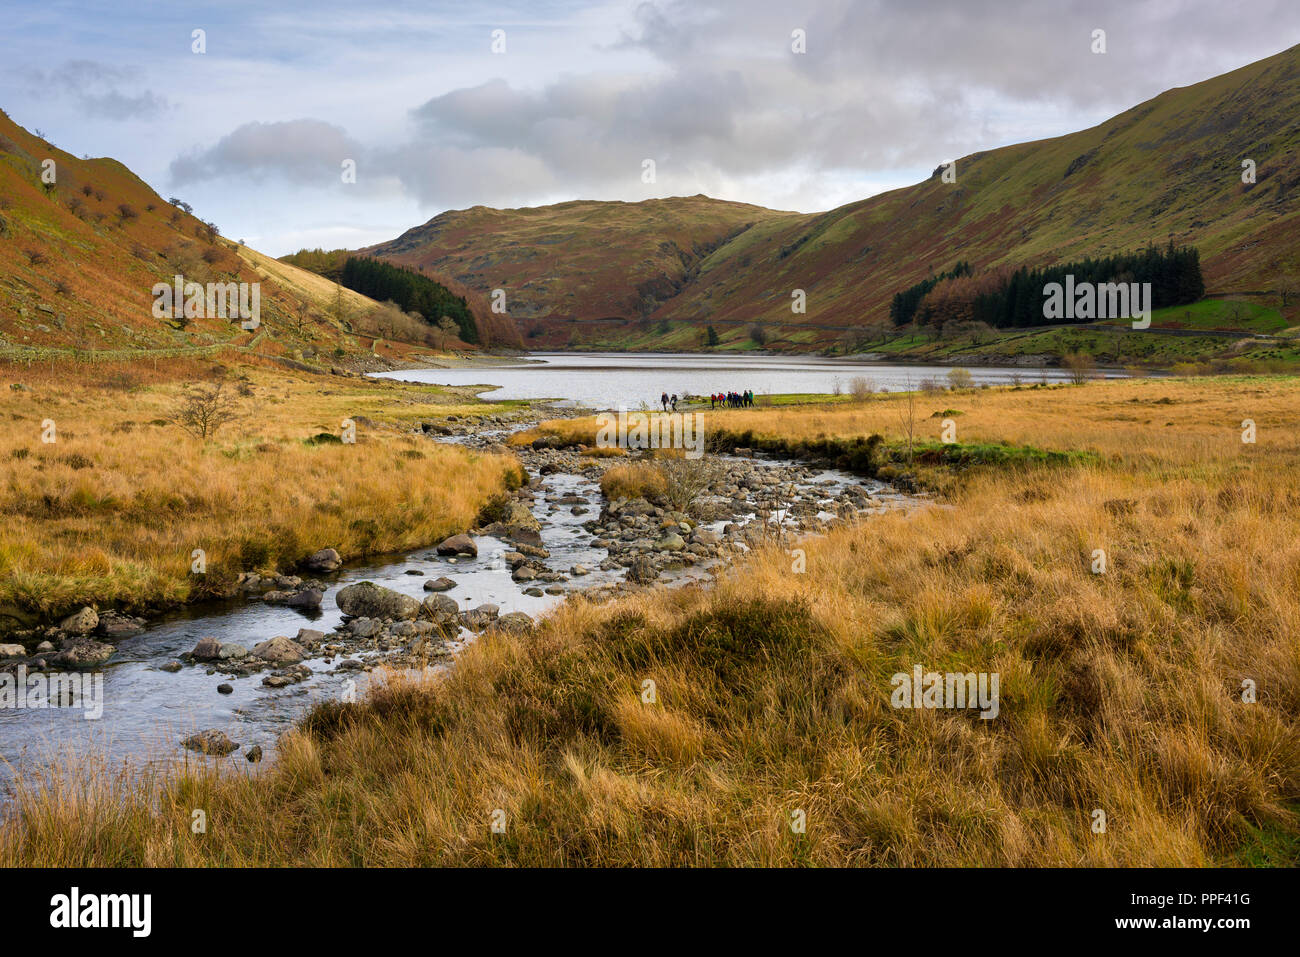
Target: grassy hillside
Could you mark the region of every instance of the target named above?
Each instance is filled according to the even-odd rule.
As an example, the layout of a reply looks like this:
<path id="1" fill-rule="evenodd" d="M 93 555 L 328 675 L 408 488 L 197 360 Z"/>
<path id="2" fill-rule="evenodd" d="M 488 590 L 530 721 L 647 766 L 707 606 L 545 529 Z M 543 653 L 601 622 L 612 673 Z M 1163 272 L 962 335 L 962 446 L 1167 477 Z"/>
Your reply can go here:
<path id="1" fill-rule="evenodd" d="M 509 314 L 520 327 L 526 341 L 539 339 L 531 330 L 548 328 L 535 320 L 598 319 L 610 317 L 640 318 L 679 295 L 693 280 L 701 264 L 709 254 L 756 223 L 799 219 L 798 215 L 698 196 L 650 200 L 635 203 L 574 201 L 546 207 L 498 210 L 480 206 L 445 213 L 391 241 L 361 251 L 449 277 L 484 295 L 503 288 Z"/>
<path id="2" fill-rule="evenodd" d="M 201 219 L 162 198 L 123 165 L 109 158 L 80 160 L 35 136 L 0 113 L 0 358 L 23 359 L 93 354 L 99 359 L 129 359 L 144 356 L 204 356 L 232 350 L 323 365 L 360 358 L 372 362 L 373 338 L 365 336 L 363 319 L 379 305 L 299 268 L 281 263 L 223 237 Z M 153 284 L 171 281 L 177 273 L 196 283 L 261 282 L 261 326 L 249 331 L 227 318 L 196 318 L 188 323 L 153 316 Z M 407 348 L 401 343 L 381 349 L 386 356 L 402 359 Z"/>
<path id="3" fill-rule="evenodd" d="M 538 345 L 698 348 L 704 324 L 713 323 L 724 348 L 752 348 L 749 331 L 756 321 L 766 326 L 772 347 L 814 350 L 845 336 L 845 329 L 886 322 L 892 294 L 964 258 L 978 270 L 1002 265 L 1049 264 L 1173 241 L 1199 247 L 1209 295 L 1236 297 L 1279 312 L 1282 327 L 1297 324 L 1297 293 L 1282 307 L 1282 291 L 1300 272 L 1300 47 L 1189 87 L 1170 90 L 1087 131 L 963 156 L 956 161 L 956 183 L 944 183 L 937 170 L 927 181 L 820 214 L 786 214 L 698 197 L 629 203 L 578 202 L 533 209 L 451 211 L 371 251 L 396 261 L 433 266 L 482 291 L 501 286 L 527 343 Z M 791 291 L 807 292 L 807 314 L 791 313 Z M 1242 183 L 1242 160 L 1254 160 L 1257 182 Z"/>

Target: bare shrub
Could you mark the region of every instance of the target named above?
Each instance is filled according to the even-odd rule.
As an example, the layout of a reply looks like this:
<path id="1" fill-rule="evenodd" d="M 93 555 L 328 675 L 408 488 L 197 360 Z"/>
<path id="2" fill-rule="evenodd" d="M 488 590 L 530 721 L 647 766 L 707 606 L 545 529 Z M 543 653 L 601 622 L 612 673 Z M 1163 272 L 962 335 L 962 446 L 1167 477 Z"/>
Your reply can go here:
<path id="1" fill-rule="evenodd" d="M 222 378 L 204 385 L 193 385 L 183 397 L 181 405 L 175 415 L 175 421 L 184 431 L 204 441 L 214 437 L 220 428 L 237 417 L 237 410 L 234 400 L 225 390 L 226 381 Z"/>
<path id="2" fill-rule="evenodd" d="M 656 460 L 658 468 L 664 479 L 664 499 L 675 510 L 690 514 L 700 497 L 709 489 L 716 477 L 716 468 L 714 463 L 706 457 L 690 458 L 677 450 L 664 450 Z"/>
<path id="3" fill-rule="evenodd" d="M 1060 366 L 1068 372 L 1070 380 L 1073 384 L 1080 385 L 1095 377 L 1096 371 L 1096 365 L 1092 355 L 1082 351 L 1066 353 L 1062 358 Z"/>
<path id="4" fill-rule="evenodd" d="M 875 391 L 875 387 L 874 383 L 870 378 L 862 376 L 856 376 L 851 379 L 849 384 L 851 395 L 858 401 L 864 401 L 872 395 Z"/>
<path id="5" fill-rule="evenodd" d="M 963 368 L 957 368 L 952 370 L 948 374 L 948 380 L 950 388 L 957 390 L 970 389 L 974 387 L 974 379 L 971 373 L 967 370 Z"/>

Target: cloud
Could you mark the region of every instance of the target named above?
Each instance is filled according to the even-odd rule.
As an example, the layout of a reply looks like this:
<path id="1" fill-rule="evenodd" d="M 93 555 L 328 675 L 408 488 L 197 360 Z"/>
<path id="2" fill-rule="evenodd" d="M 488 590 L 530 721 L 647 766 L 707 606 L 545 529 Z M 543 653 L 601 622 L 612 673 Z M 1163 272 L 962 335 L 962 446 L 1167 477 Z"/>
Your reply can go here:
<path id="1" fill-rule="evenodd" d="M 28 88 L 37 95 L 71 97 L 83 113 L 94 117 L 121 120 L 152 118 L 172 108 L 167 98 L 148 90 L 132 94 L 122 92 L 119 85 L 136 83 L 140 75 L 137 70 L 84 59 L 73 59 L 52 70 L 33 69 L 26 76 Z"/>
<path id="2" fill-rule="evenodd" d="M 349 159 L 361 164 L 364 149 L 340 127 L 317 119 L 298 119 L 279 122 L 250 122 L 239 127 L 207 149 L 199 149 L 178 157 L 169 165 L 172 183 L 178 185 L 226 177 L 262 179 L 278 175 L 300 186 L 314 182 L 323 187 L 342 183 L 343 162 Z"/>
<path id="3" fill-rule="evenodd" d="M 630 200 L 697 192 L 767 205 L 814 211 L 921 179 L 940 163 L 988 148 L 1084 129 L 1170 88 L 1200 81 L 1277 52 L 1300 37 L 1300 6 L 1291 0 L 1256 0 L 1249 15 L 1211 0 L 760 0 L 558 1 L 536 16 L 475 4 L 422 13 L 384 0 L 367 7 L 364 43 L 329 9 L 308 26 L 312 42 L 242 54 L 242 59 L 178 63 L 175 92 L 186 106 L 183 137 L 202 129 L 192 118 L 244 107 L 239 119 L 271 115 L 277 122 L 232 123 L 227 134 L 171 161 L 170 177 L 223 204 L 242 206 L 269 221 L 302 201 L 280 185 L 292 183 L 351 228 L 363 228 L 381 198 L 390 217 L 472 205 L 520 206 L 577 198 Z M 141 96 L 128 78 L 100 65 L 83 69 L 95 96 Z M 490 55 L 487 29 L 503 22 L 510 30 L 509 55 Z M 358 187 L 332 193 L 344 158 L 358 160 Z M 151 107 L 104 100 L 104 114 Z M 1107 53 L 1093 54 L 1093 30 L 1105 30 Z M 790 49 L 794 29 L 806 31 L 806 53 Z M 645 159 L 656 161 L 656 182 L 641 179 Z M 274 47 L 281 32 L 255 31 Z M 185 82 L 205 84 L 184 100 Z"/>

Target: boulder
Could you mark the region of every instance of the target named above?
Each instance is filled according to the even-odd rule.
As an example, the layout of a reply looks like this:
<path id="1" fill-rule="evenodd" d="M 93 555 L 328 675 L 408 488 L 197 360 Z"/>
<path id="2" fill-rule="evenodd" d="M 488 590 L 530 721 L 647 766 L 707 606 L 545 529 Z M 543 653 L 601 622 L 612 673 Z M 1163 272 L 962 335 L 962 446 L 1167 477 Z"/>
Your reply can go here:
<path id="1" fill-rule="evenodd" d="M 295 663 L 301 661 L 304 655 L 304 651 L 296 642 L 285 636 L 276 636 L 253 647 L 252 654 L 267 661 L 279 664 Z"/>
<path id="2" fill-rule="evenodd" d="M 389 618 L 394 619 L 414 619 L 420 613 L 420 603 L 413 598 L 367 581 L 343 587 L 336 595 L 336 604 L 343 613 L 353 617 Z"/>
<path id="3" fill-rule="evenodd" d="M 65 642 L 60 653 L 53 660 L 64 666 L 74 668 L 91 667 L 104 663 L 115 651 L 114 646 L 88 638 L 78 637 Z"/>
<path id="4" fill-rule="evenodd" d="M 477 547 L 471 537 L 465 533 L 448 537 L 435 548 L 438 555 L 468 555 L 477 557 Z"/>
<path id="5" fill-rule="evenodd" d="M 423 586 L 425 591 L 434 592 L 441 592 L 449 590 L 456 586 L 456 582 L 453 580 L 444 576 L 426 581 Z"/>
<path id="6" fill-rule="evenodd" d="M 195 660 L 204 661 L 217 660 L 220 656 L 222 645 L 215 637 L 203 637 L 196 645 L 190 654 Z"/>
<path id="7" fill-rule="evenodd" d="M 720 533 L 714 530 L 703 528 L 697 528 L 694 532 L 693 537 L 695 542 L 706 545 L 715 545 L 720 544 L 722 537 Z"/>
<path id="8" fill-rule="evenodd" d="M 23 645 L 17 644 L 0 644 L 0 658 L 13 658 L 26 656 L 26 651 Z"/>
<path id="9" fill-rule="evenodd" d="M 142 633 L 145 629 L 144 620 L 107 612 L 100 615 L 96 633 L 111 642 Z"/>
<path id="10" fill-rule="evenodd" d="M 437 623 L 442 623 L 455 620 L 460 612 L 456 601 L 443 594 L 434 594 L 425 598 L 420 610 L 423 616 Z"/>
<path id="11" fill-rule="evenodd" d="M 338 551 L 333 548 L 324 548 L 310 555 L 303 563 L 304 567 L 315 572 L 333 572 L 341 566 L 342 560 Z"/>
<path id="12" fill-rule="evenodd" d="M 305 648 L 316 648 L 325 640 L 326 636 L 324 632 L 313 629 L 302 628 L 298 632 L 295 638 L 296 643 Z"/>
<path id="13" fill-rule="evenodd" d="M 365 617 L 361 617 L 348 622 L 347 629 L 354 637 L 365 638 L 376 636 L 382 629 L 383 625 L 381 620 Z"/>
<path id="14" fill-rule="evenodd" d="M 680 551 L 686 546 L 680 534 L 674 532 L 666 535 L 655 544 L 655 549 L 659 551 Z"/>
<path id="15" fill-rule="evenodd" d="M 71 635 L 82 636 L 89 635 L 99 625 L 99 617 L 96 611 L 89 607 L 84 607 L 77 612 L 64 618 L 59 625 L 59 629 Z"/>
<path id="16" fill-rule="evenodd" d="M 491 626 L 491 630 L 497 630 L 514 634 L 528 634 L 536 625 L 529 616 L 521 612 L 511 612 L 496 619 Z"/>
<path id="17" fill-rule="evenodd" d="M 469 629 L 475 631 L 481 631 L 498 618 L 499 608 L 496 604 L 483 604 L 471 610 L 465 611 L 460 614 L 461 621 Z"/>
<path id="18" fill-rule="evenodd" d="M 249 762 L 256 763 L 262 759 L 263 753 L 263 748 L 259 745 L 254 745 L 246 752 L 246 758 Z"/>
<path id="19" fill-rule="evenodd" d="M 184 739 L 182 743 L 185 748 L 208 755 L 217 756 L 225 756 L 238 749 L 239 745 L 231 740 L 224 732 L 216 729 L 208 729 Z"/>
<path id="20" fill-rule="evenodd" d="M 655 581 L 658 577 L 658 572 L 652 560 L 643 554 L 635 558 L 629 567 L 627 575 L 628 580 L 637 583 L 647 583 Z"/>
<path id="21" fill-rule="evenodd" d="M 217 656 L 218 660 L 229 660 L 240 659 L 248 656 L 249 652 L 247 648 L 237 643 L 222 643 Z"/>
<path id="22" fill-rule="evenodd" d="M 320 589 L 310 587 L 304 589 L 289 591 L 272 591 L 264 594 L 263 599 L 266 603 L 282 605 L 289 607 L 312 609 L 319 608 L 323 599 L 323 593 Z"/>

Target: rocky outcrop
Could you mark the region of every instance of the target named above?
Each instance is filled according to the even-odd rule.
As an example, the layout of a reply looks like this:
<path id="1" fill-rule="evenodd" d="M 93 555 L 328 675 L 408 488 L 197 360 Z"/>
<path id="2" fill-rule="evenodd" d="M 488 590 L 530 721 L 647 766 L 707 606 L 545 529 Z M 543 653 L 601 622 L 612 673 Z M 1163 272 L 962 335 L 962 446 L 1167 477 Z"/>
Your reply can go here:
<path id="1" fill-rule="evenodd" d="M 304 649 L 291 639 L 286 636 L 276 636 L 268 640 L 255 645 L 251 651 L 253 655 L 265 661 L 275 664 L 288 664 L 300 662 L 304 656 Z"/>
<path id="2" fill-rule="evenodd" d="M 94 667 L 107 661 L 115 652 L 114 646 L 90 638 L 78 637 L 67 640 L 54 660 L 57 664 L 70 668 L 83 668 Z"/>
<path id="3" fill-rule="evenodd" d="M 303 567 L 310 571 L 317 573 L 327 573 L 335 571 L 341 566 L 342 560 L 338 551 L 333 548 L 324 548 L 314 553 L 304 560 Z"/>
<path id="4" fill-rule="evenodd" d="M 89 607 L 84 607 L 73 614 L 66 617 L 58 625 L 59 630 L 69 635 L 78 636 L 86 636 L 95 630 L 99 623 L 99 615 L 95 610 Z"/>
<path id="5" fill-rule="evenodd" d="M 344 614 L 355 617 L 364 617 L 386 619 L 415 619 L 420 612 L 420 603 L 413 598 L 364 580 L 340 589 L 335 598 L 337 606 Z"/>
<path id="6" fill-rule="evenodd" d="M 452 556 L 465 555 L 477 557 L 478 552 L 477 547 L 472 538 L 466 534 L 460 534 L 449 537 L 436 546 L 437 555 Z"/>

